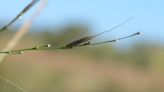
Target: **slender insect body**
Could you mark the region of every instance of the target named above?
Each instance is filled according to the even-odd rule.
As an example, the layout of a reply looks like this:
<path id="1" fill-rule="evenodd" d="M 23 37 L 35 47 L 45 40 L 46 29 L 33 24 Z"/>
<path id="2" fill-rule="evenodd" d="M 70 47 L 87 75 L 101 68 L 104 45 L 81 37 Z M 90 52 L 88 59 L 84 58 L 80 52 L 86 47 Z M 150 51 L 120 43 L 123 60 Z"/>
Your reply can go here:
<path id="1" fill-rule="evenodd" d="M 83 47 L 85 43 L 88 44 L 87 41 L 91 40 L 92 39 L 105 33 L 110 32 L 119 27 L 131 20 L 134 18 L 132 17 L 128 19 L 119 24 L 108 30 L 102 32 L 95 35 L 89 36 L 84 37 L 74 41 L 66 45 L 64 48 L 73 48 L 78 45 L 83 45 Z"/>
<path id="2" fill-rule="evenodd" d="M 86 36 L 88 37 L 84 37 L 80 39 L 74 41 L 66 45 L 65 48 L 72 48 L 83 43 L 88 41 L 92 39 L 92 36 Z"/>

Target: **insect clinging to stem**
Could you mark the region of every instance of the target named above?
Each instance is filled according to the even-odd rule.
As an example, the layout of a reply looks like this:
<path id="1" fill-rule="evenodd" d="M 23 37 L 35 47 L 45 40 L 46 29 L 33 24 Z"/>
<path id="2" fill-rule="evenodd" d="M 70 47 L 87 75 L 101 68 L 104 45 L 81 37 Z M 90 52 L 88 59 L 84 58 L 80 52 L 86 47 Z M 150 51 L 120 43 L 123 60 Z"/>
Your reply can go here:
<path id="1" fill-rule="evenodd" d="M 69 43 L 62 48 L 66 49 L 73 48 L 77 46 L 94 45 L 92 44 L 91 44 L 90 40 L 105 33 L 110 32 L 119 27 L 123 25 L 133 19 L 133 17 L 132 17 L 128 19 L 119 24 L 108 30 L 102 32 L 98 34 L 84 37 Z M 141 32 L 138 32 L 134 34 L 129 36 L 117 39 L 117 40 L 121 40 L 127 38 L 137 35 L 141 34 L 139 33 Z M 107 43 L 107 41 L 105 42 L 101 42 L 103 43 Z M 97 42 L 96 44 L 98 44 Z"/>

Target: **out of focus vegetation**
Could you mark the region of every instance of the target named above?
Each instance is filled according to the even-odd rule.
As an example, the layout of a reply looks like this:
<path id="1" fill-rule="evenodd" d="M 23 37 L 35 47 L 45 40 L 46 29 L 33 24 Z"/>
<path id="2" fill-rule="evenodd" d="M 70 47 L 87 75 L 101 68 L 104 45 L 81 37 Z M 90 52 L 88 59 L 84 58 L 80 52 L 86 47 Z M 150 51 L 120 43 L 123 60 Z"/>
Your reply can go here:
<path id="1" fill-rule="evenodd" d="M 156 44 L 149 42 L 145 42 L 141 41 L 140 43 L 136 43 L 131 47 L 125 50 L 120 50 L 113 46 L 108 44 L 93 46 L 82 47 L 68 50 L 39 51 L 29 51 L 22 55 L 8 55 L 4 62 L 0 64 L 0 74 L 11 81 L 16 83 L 22 87 L 30 92 L 164 92 L 164 48 L 162 45 Z M 71 41 L 76 39 L 90 34 L 90 30 L 88 27 L 81 25 L 73 25 L 63 28 L 42 30 L 42 32 L 34 31 L 41 29 L 36 29 L 27 34 L 21 41 L 15 49 L 25 48 L 30 47 L 37 45 L 47 44 L 49 43 L 54 45 L 52 46 L 60 46 L 66 44 Z M 6 44 L 11 38 L 14 34 L 14 31 L 6 31 L 0 34 L 0 49 L 4 48 Z M 0 80 L 0 92 L 20 92 L 18 89 L 14 87 L 2 80 Z"/>

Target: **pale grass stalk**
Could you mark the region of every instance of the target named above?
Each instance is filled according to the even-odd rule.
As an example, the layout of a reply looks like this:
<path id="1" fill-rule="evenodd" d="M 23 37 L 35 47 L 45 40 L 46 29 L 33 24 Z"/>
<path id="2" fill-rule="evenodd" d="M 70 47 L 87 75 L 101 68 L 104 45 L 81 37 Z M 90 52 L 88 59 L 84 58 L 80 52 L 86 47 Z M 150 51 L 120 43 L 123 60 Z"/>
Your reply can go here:
<path id="1" fill-rule="evenodd" d="M 27 32 L 31 26 L 34 20 L 38 17 L 45 7 L 47 3 L 48 0 L 42 0 L 41 3 L 37 9 L 30 18 L 26 20 L 22 26 L 18 31 L 17 33 L 16 31 L 16 33 L 8 43 L 4 49 L 1 51 L 9 51 L 13 49 L 19 42 L 21 39 Z M 0 64 L 3 60 L 7 55 L 8 54 L 0 54 Z"/>
<path id="2" fill-rule="evenodd" d="M 20 86 L 15 83 L 10 81 L 4 77 L 0 75 L 0 79 L 4 80 L 5 81 L 13 86 L 17 88 L 23 92 L 29 92 L 27 91 Z"/>

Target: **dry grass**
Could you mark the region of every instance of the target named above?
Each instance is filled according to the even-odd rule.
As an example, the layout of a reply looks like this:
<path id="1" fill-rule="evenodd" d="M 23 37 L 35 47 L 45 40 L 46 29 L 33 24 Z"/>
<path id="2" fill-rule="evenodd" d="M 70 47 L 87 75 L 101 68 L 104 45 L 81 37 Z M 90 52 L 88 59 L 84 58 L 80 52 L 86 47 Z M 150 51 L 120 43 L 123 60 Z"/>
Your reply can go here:
<path id="1" fill-rule="evenodd" d="M 38 8 L 29 19 L 27 19 L 18 31 L 12 38 L 8 43 L 4 49 L 1 51 L 9 51 L 13 49 L 18 43 L 21 39 L 27 32 L 31 26 L 33 22 L 40 14 L 43 10 L 46 4 L 47 4 L 47 0 L 43 0 L 39 7 Z M 0 54 L 0 62 L 2 62 L 4 58 L 5 58 L 7 54 Z"/>
<path id="2" fill-rule="evenodd" d="M 4 49 L 1 51 L 9 51 L 13 49 L 19 42 L 21 39 L 27 32 L 31 26 L 33 22 L 40 14 L 43 10 L 47 3 L 47 0 L 43 0 L 39 7 L 38 8 L 32 15 L 29 19 L 27 19 L 21 27 L 12 38 L 8 43 Z M 15 83 L 11 81 L 10 81 L 4 77 L 2 76 L 0 76 L 0 80 L 1 79 L 12 85 L 17 88 L 23 92 L 28 92 L 25 90 L 21 87 Z M 26 7 L 24 11 L 23 9 L 23 12 L 19 13 L 21 14 L 17 16 L 16 19 L 15 19 L 9 23 L 9 25 L 6 25 L 8 26 L 3 28 L 8 28 L 6 27 L 10 26 L 10 24 L 16 20 L 17 20 L 17 18 L 21 17 L 22 13 L 26 12 L 27 9 L 28 11 L 28 6 L 26 10 Z M 8 54 L 0 54 L 0 64 L 3 60 L 7 55 Z M 5 29 L 1 28 L 3 29 L 1 30 L 7 30 Z M 35 2 L 34 0 L 31 2 Z"/>

